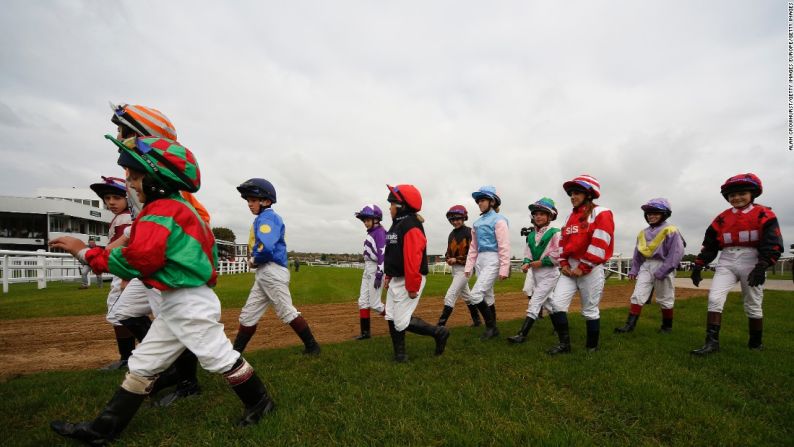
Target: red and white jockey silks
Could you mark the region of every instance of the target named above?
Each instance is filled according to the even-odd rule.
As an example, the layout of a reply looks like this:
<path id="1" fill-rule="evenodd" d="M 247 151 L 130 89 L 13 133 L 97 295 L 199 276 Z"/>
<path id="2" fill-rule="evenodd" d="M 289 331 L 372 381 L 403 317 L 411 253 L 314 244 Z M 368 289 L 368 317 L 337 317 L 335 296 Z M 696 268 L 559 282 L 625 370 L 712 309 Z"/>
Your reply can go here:
<path id="1" fill-rule="evenodd" d="M 697 265 L 706 265 L 715 259 L 719 251 L 731 247 L 752 247 L 758 249 L 759 262 L 763 262 L 767 267 L 776 263 L 783 251 L 783 242 L 776 216 L 770 207 L 752 203 L 743 209 L 729 208 L 718 215 L 713 221 L 706 232 L 701 251 L 696 260 Z"/>
<path id="2" fill-rule="evenodd" d="M 571 266 L 570 260 L 574 259 L 582 261 L 577 265 L 586 274 L 596 265 L 603 264 L 611 258 L 614 248 L 614 224 L 612 211 L 607 208 L 596 205 L 588 215 L 587 212 L 589 205 L 586 203 L 575 208 L 562 229 L 562 237 L 561 242 L 562 250 L 560 262 L 561 267 Z"/>

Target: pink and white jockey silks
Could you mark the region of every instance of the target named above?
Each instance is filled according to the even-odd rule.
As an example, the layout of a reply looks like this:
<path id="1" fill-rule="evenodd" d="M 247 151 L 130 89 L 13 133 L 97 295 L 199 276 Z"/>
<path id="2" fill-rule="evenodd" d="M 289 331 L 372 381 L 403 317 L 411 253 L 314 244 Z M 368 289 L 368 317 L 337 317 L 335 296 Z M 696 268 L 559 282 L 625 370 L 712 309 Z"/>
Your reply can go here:
<path id="1" fill-rule="evenodd" d="M 561 235 L 559 230 L 547 225 L 539 229 L 534 228 L 529 232 L 525 246 L 523 263 L 528 264 L 534 261 L 541 261 L 542 265 L 538 267 L 530 267 L 526 274 L 527 278 L 525 282 L 524 291 L 530 299 L 528 305 L 526 316 L 536 320 L 542 307 L 551 312 L 552 308 L 550 297 L 557 283 L 560 274 L 558 265 L 561 252 L 560 240 Z"/>

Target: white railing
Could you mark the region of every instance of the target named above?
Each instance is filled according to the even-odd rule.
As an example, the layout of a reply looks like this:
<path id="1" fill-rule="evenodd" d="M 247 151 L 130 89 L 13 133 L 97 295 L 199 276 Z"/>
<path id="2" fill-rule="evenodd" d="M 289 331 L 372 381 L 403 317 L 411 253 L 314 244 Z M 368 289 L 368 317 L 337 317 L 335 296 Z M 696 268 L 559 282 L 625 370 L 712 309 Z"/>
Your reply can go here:
<path id="1" fill-rule="evenodd" d="M 614 274 L 618 275 L 618 280 L 628 279 L 628 273 L 631 267 L 632 257 L 621 257 L 619 253 L 604 264 L 605 274 L 607 278 Z"/>
<path id="2" fill-rule="evenodd" d="M 249 272 L 249 268 L 245 259 L 231 261 L 227 260 L 220 260 L 218 263 L 218 275 L 236 274 Z"/>
<path id="3" fill-rule="evenodd" d="M 0 264 L 1 268 L 3 293 L 8 293 L 9 285 L 15 283 L 25 283 L 36 282 L 38 289 L 46 288 L 47 281 L 77 280 L 81 278 L 81 264 L 68 253 L 55 253 L 39 250 L 35 252 L 7 250 L 0 250 Z M 89 283 L 94 274 L 88 275 Z"/>

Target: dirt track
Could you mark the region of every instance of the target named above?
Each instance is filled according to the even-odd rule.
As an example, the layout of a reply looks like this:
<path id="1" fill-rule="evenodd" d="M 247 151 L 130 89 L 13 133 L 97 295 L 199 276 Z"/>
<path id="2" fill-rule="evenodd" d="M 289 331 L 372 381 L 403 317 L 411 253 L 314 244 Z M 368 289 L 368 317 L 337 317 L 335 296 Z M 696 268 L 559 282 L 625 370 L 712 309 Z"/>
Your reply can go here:
<path id="1" fill-rule="evenodd" d="M 92 316 L 45 318 L 0 321 L 0 382 L 21 374 L 52 370 L 76 370 L 97 368 L 116 359 L 118 355 L 112 329 L 101 314 Z M 310 324 L 319 343 L 330 343 L 348 340 L 359 332 L 357 306 L 355 302 L 341 304 L 301 305 L 297 306 Z M 268 349 L 300 344 L 300 341 L 291 329 L 277 320 L 273 312 L 268 312 L 260 323 L 258 331 L 249 345 L 248 350 Z M 519 293 L 497 295 L 498 320 L 521 319 L 525 314 L 527 301 L 525 296 Z M 602 298 L 601 308 L 626 307 L 634 284 L 622 284 L 607 287 Z M 443 308 L 443 298 L 423 298 L 415 314 L 434 324 Z M 222 318 L 228 336 L 233 339 L 236 333 L 239 309 L 228 309 L 223 311 Z M 469 313 L 460 302 L 447 326 L 460 326 L 470 324 Z M 373 317 L 372 335 L 382 335 L 388 332 L 385 321 Z M 702 291 L 678 288 L 676 292 L 677 300 L 699 295 L 704 295 Z M 571 311 L 579 310 L 579 301 L 575 298 Z"/>

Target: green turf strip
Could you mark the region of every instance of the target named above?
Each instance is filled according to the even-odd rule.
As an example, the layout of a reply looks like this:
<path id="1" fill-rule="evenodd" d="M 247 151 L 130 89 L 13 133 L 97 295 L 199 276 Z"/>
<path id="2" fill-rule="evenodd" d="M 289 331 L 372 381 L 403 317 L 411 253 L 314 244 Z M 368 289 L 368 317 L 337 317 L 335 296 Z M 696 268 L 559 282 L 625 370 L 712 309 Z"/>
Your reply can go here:
<path id="1" fill-rule="evenodd" d="M 407 335 L 408 364 L 392 364 L 389 337 L 327 345 L 319 358 L 304 358 L 296 347 L 247 353 L 247 357 L 268 385 L 279 408 L 254 427 L 239 429 L 230 427 L 242 411 L 239 402 L 219 376 L 199 373 L 204 394 L 166 409 L 143 407 L 115 446 L 182 445 L 345 445 L 426 445 L 790 445 L 794 435 L 794 296 L 789 292 L 768 292 L 765 298 L 765 352 L 747 351 L 747 323 L 738 294 L 731 294 L 724 313 L 721 352 L 708 358 L 692 358 L 687 352 L 703 343 L 706 302 L 702 297 L 677 303 L 674 333 L 667 335 L 655 333 L 661 319 L 657 305 L 647 306 L 634 333 L 618 336 L 610 332 L 625 320 L 626 308 L 603 311 L 601 352 L 589 355 L 584 352 L 585 324 L 579 315 L 570 316 L 573 354 L 551 358 L 542 352 L 556 341 L 547 318 L 538 322 L 524 345 L 509 346 L 503 338 L 517 331 L 521 321 L 500 322 L 503 339 L 479 342 L 480 329 L 454 328 L 445 355 L 434 358 L 431 338 Z M 83 371 L 42 373 L 14 379 L 0 385 L 0 437 L 3 445 L 68 445 L 51 432 L 47 422 L 57 418 L 82 419 L 95 417 L 122 378 L 122 372 Z"/>
<path id="2" fill-rule="evenodd" d="M 36 283 L 18 284 L 10 284 L 10 293 L 0 296 L 0 319 L 11 319 L 105 314 L 107 310 L 106 300 L 109 284 L 105 284 L 103 288 L 78 289 L 79 283 L 73 282 L 49 282 L 46 289 L 36 290 Z M 356 302 L 359 294 L 362 270 L 350 268 L 318 267 L 303 266 L 299 272 L 291 272 L 290 288 L 295 305 L 349 302 Z M 253 273 L 220 276 L 215 291 L 222 303 L 223 308 L 241 308 L 244 304 L 254 280 Z M 451 275 L 429 275 L 423 297 L 443 296 L 450 284 Z M 526 275 L 514 273 L 508 280 L 496 282 L 495 293 L 516 292 L 521 290 Z"/>

